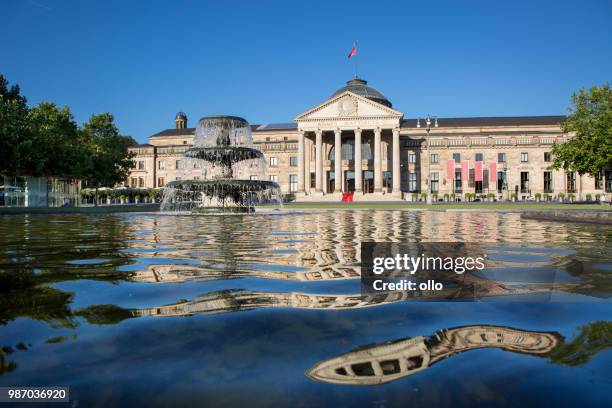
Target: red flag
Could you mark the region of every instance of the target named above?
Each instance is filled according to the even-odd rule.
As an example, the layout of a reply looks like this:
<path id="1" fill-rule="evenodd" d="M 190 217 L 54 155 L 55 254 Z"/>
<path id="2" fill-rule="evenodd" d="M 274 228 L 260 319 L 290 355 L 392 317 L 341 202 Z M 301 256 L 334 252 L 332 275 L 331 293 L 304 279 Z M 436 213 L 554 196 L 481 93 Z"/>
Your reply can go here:
<path id="1" fill-rule="evenodd" d="M 467 181 L 469 178 L 469 170 L 468 172 L 469 166 L 469 161 L 462 161 L 461 164 L 461 168 L 462 180 L 463 180 Z"/>
<path id="2" fill-rule="evenodd" d="M 475 164 L 475 181 L 483 181 L 483 162 L 481 161 L 476 161 Z"/>
<path id="3" fill-rule="evenodd" d="M 348 55 L 348 59 L 352 59 L 351 58 L 357 55 L 357 50 L 356 46 L 353 46 L 353 47 Z"/>
<path id="4" fill-rule="evenodd" d="M 454 179 L 455 175 L 455 164 L 454 160 L 450 159 L 449 161 L 448 159 L 446 164 L 447 170 L 447 178 L 449 181 Z"/>
<path id="5" fill-rule="evenodd" d="M 491 163 L 489 163 L 489 179 L 490 183 L 496 183 L 497 179 L 497 167 L 495 162 Z"/>

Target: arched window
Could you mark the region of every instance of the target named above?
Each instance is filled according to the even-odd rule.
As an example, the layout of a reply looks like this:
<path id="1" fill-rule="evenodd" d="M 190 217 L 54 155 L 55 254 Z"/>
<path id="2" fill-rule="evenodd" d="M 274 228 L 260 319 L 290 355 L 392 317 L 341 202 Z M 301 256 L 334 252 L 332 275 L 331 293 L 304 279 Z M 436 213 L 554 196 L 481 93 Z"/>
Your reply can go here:
<path id="1" fill-rule="evenodd" d="M 346 139 L 342 144 L 341 156 L 342 160 L 354 160 L 354 139 Z M 362 149 L 362 160 L 372 160 L 373 158 L 371 147 L 369 143 L 362 143 L 361 147 Z M 335 146 L 332 146 L 329 153 L 328 160 L 333 161 L 335 160 Z"/>

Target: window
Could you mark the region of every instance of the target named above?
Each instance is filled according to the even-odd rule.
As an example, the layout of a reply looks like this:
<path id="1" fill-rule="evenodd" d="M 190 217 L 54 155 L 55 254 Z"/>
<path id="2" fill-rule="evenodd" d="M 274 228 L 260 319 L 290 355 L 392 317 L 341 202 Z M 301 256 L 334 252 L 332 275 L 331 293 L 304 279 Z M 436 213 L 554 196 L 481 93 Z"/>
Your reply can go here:
<path id="1" fill-rule="evenodd" d="M 158 169 L 161 170 L 165 170 L 165 162 L 164 160 L 160 160 L 159 162 L 158 160 Z"/>
<path id="2" fill-rule="evenodd" d="M 552 176 L 552 172 L 550 171 L 545 171 L 543 175 L 544 177 L 544 192 L 547 193 L 552 193 L 553 191 Z"/>
<path id="3" fill-rule="evenodd" d="M 183 142 L 183 145 L 186 145 L 187 143 L 187 142 L 185 139 Z"/>
<path id="4" fill-rule="evenodd" d="M 399 360 L 395 359 L 393 360 L 384 360 L 380 362 L 380 366 L 382 371 L 384 375 L 388 375 L 400 373 L 401 371 Z"/>
<path id="5" fill-rule="evenodd" d="M 483 174 L 482 185 L 483 189 L 488 189 L 489 187 L 489 170 L 487 169 L 483 169 Z"/>
<path id="6" fill-rule="evenodd" d="M 144 170 L 145 168 L 145 162 L 143 161 L 138 161 L 138 169 L 140 170 Z"/>
<path id="7" fill-rule="evenodd" d="M 270 157 L 270 158 L 269 162 L 271 167 L 276 167 L 278 164 L 278 158 L 276 157 Z"/>
<path id="8" fill-rule="evenodd" d="M 180 181 L 181 179 L 181 177 L 176 177 L 176 179 L 175 177 L 176 181 Z"/>
<path id="9" fill-rule="evenodd" d="M 453 153 L 453 158 L 456 164 L 460 164 L 461 158 L 460 153 Z"/>
<path id="10" fill-rule="evenodd" d="M 455 171 L 455 187 L 454 191 L 457 193 L 461 193 L 462 191 L 462 181 L 461 176 L 462 178 L 462 173 L 460 169 L 456 170 Z"/>
<path id="11" fill-rule="evenodd" d="M 612 171 L 608 170 L 609 171 L 605 171 L 605 191 L 608 192 L 612 192 Z"/>
<path id="12" fill-rule="evenodd" d="M 413 152 L 409 152 L 408 155 L 408 163 L 416 163 L 416 154 Z"/>
<path id="13" fill-rule="evenodd" d="M 506 161 L 506 154 L 504 153 L 498 153 L 498 163 L 505 163 Z"/>
<path id="14" fill-rule="evenodd" d="M 475 169 L 469 169 L 468 176 L 468 187 L 473 188 L 475 185 Z"/>
<path id="15" fill-rule="evenodd" d="M 567 192 L 570 193 L 575 193 L 576 191 L 576 174 L 577 173 L 573 172 L 571 173 L 567 173 L 566 180 L 567 178 Z"/>
<path id="16" fill-rule="evenodd" d="M 182 164 L 181 160 L 176 160 L 175 163 L 175 169 L 182 169 Z"/>
<path id="17" fill-rule="evenodd" d="M 431 163 L 439 163 L 439 155 L 437 154 L 431 154 L 430 159 Z"/>
<path id="18" fill-rule="evenodd" d="M 520 192 L 523 193 L 529 193 L 529 172 L 521 172 L 520 175 Z"/>
<path id="19" fill-rule="evenodd" d="M 439 190 L 439 173 L 437 172 L 432 172 L 431 175 L 431 193 L 437 193 Z"/>
<path id="20" fill-rule="evenodd" d="M 392 175 L 391 171 L 385 171 L 382 173 L 382 177 L 383 187 L 387 187 L 388 188 L 392 187 Z"/>
<path id="21" fill-rule="evenodd" d="M 139 177 L 138 180 L 138 187 L 143 188 L 144 186 L 144 179 L 143 177 Z"/>
<path id="22" fill-rule="evenodd" d="M 372 363 L 368 361 L 368 362 L 359 363 L 353 364 L 352 363 L 351 368 L 355 375 L 360 377 L 367 376 L 374 376 L 375 374 L 372 365 Z"/>
<path id="23" fill-rule="evenodd" d="M 250 178 L 249 179 L 253 181 L 258 180 L 258 176 L 256 175 L 250 175 Z"/>
<path id="24" fill-rule="evenodd" d="M 135 188 L 137 184 L 135 183 L 137 183 L 137 179 L 135 177 L 131 177 L 130 182 L 130 187 Z"/>
<path id="25" fill-rule="evenodd" d="M 476 153 L 475 156 L 475 161 L 483 161 L 483 154 L 481 153 Z"/>
<path id="26" fill-rule="evenodd" d="M 296 192 L 298 188 L 297 189 L 298 182 L 297 178 L 298 179 L 297 175 L 293 174 L 292 173 L 289 177 L 290 185 L 290 192 Z"/>
<path id="27" fill-rule="evenodd" d="M 278 175 L 270 175 L 269 178 L 270 181 L 275 182 L 277 183 L 278 181 Z"/>
<path id="28" fill-rule="evenodd" d="M 551 162 L 551 153 L 549 152 L 544 152 L 544 162 Z"/>
<path id="29" fill-rule="evenodd" d="M 506 187 L 506 172 L 502 171 L 499 171 L 497 174 L 497 190 L 500 194 Z"/>
<path id="30" fill-rule="evenodd" d="M 293 167 L 297 167 L 298 165 L 298 157 L 296 156 L 292 156 L 289 158 L 290 166 Z"/>
<path id="31" fill-rule="evenodd" d="M 417 190 L 417 174 L 415 173 L 408 173 L 408 190 L 411 192 L 416 192 Z"/>
<path id="32" fill-rule="evenodd" d="M 158 180 L 158 187 L 161 187 L 165 185 L 165 178 L 163 177 L 159 177 Z"/>
<path id="33" fill-rule="evenodd" d="M 528 153 L 526 152 L 521 152 L 520 154 L 520 158 L 521 162 L 526 163 L 524 162 L 528 162 Z"/>
<path id="34" fill-rule="evenodd" d="M 313 172 L 311 172 L 310 175 L 310 187 L 312 188 L 316 188 L 316 174 Z"/>
<path id="35" fill-rule="evenodd" d="M 595 177 L 594 179 L 595 189 L 600 190 L 603 188 L 603 176 L 602 172 L 599 172 Z"/>

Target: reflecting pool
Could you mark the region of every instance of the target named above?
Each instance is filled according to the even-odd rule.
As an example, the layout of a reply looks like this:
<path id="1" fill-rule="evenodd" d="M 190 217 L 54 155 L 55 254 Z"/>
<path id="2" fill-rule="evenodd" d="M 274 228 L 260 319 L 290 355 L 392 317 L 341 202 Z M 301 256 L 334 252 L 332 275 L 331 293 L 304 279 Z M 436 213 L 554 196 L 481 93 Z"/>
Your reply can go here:
<path id="1" fill-rule="evenodd" d="M 337 210 L 295 212 L 286 210 L 246 215 L 191 216 L 147 214 L 0 216 L 0 386 L 70 386 L 72 406 L 334 406 L 517 406 L 523 404 L 550 406 L 611 406 L 612 354 L 612 230 L 604 225 L 547 222 L 521 219 L 519 214 L 459 211 Z M 494 267 L 466 277 L 474 291 L 472 297 L 455 296 L 453 301 L 421 300 L 395 293 L 378 296 L 361 296 L 360 278 L 361 241 L 418 242 L 448 241 L 485 243 L 493 248 Z"/>

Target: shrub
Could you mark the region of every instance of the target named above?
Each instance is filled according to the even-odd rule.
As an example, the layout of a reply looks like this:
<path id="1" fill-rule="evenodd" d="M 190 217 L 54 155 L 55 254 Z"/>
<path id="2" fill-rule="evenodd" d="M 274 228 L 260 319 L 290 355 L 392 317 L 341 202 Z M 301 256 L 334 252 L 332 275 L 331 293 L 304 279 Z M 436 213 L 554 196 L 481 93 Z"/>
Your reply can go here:
<path id="1" fill-rule="evenodd" d="M 495 197 L 495 194 L 493 192 L 489 192 L 487 195 L 487 199 L 488 198 L 490 199 Z"/>
<path id="2" fill-rule="evenodd" d="M 540 194 L 542 193 L 536 193 L 535 196 L 536 200 L 541 200 L 542 195 Z"/>
<path id="3" fill-rule="evenodd" d="M 559 193 L 558 196 L 559 199 L 563 199 L 565 198 L 565 194 L 563 193 Z"/>
<path id="4" fill-rule="evenodd" d="M 601 197 L 601 195 L 602 194 L 599 193 L 595 194 L 595 199 L 596 201 L 600 201 Z"/>

